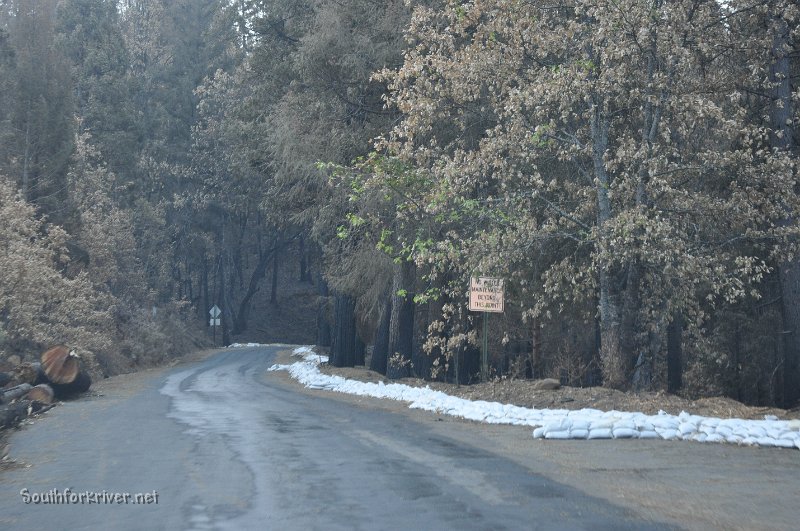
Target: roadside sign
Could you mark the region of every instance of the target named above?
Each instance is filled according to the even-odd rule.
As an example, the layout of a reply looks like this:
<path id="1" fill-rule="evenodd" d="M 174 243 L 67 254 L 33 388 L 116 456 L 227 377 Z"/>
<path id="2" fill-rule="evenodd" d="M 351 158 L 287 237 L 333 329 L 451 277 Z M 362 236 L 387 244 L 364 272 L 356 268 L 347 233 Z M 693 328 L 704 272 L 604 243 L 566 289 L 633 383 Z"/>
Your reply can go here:
<path id="1" fill-rule="evenodd" d="M 504 303 L 503 278 L 478 277 L 480 278 L 471 278 L 469 294 L 469 311 L 475 311 L 499 313 L 504 313 Z"/>
<path id="2" fill-rule="evenodd" d="M 215 304 L 209 311 L 211 317 L 209 321 L 209 326 L 212 330 L 213 334 L 213 343 L 216 347 L 216 327 L 221 326 L 221 319 L 219 318 L 222 312 L 219 307 Z"/>
<path id="3" fill-rule="evenodd" d="M 482 353 L 481 358 L 481 380 L 484 382 L 488 381 L 488 313 L 503 313 L 504 309 L 504 295 L 503 286 L 504 282 L 502 278 L 479 277 L 477 278 L 471 278 L 469 294 L 469 310 L 483 313 Z"/>

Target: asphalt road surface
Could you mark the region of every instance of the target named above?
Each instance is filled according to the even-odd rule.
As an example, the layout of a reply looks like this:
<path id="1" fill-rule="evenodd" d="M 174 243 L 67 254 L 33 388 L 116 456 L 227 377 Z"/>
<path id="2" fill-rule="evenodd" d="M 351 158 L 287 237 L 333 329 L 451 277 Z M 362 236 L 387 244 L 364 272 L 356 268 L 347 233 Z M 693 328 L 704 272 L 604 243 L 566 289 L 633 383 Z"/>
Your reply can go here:
<path id="1" fill-rule="evenodd" d="M 800 452 L 726 447 L 724 451 L 709 445 L 637 441 L 573 442 L 533 441 L 528 430 L 482 425 L 403 410 L 400 404 L 302 390 L 282 373 L 267 373 L 281 347 L 228 349 L 198 363 L 132 376 L 97 396 L 66 403 L 11 437 L 12 455 L 22 465 L 0 472 L 0 529 L 276 529 L 460 529 L 654 529 L 691 528 L 792 529 L 798 522 Z M 727 464 L 734 472 L 717 471 Z"/>

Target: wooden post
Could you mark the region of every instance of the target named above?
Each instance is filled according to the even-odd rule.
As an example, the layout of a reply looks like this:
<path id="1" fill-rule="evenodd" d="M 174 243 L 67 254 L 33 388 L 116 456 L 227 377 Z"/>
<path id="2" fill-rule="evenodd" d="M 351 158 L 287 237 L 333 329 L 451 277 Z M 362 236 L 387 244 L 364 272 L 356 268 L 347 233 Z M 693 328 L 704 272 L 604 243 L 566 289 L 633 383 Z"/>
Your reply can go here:
<path id="1" fill-rule="evenodd" d="M 482 355 L 481 378 L 482 382 L 488 381 L 488 312 L 483 312 L 483 323 L 482 346 Z"/>

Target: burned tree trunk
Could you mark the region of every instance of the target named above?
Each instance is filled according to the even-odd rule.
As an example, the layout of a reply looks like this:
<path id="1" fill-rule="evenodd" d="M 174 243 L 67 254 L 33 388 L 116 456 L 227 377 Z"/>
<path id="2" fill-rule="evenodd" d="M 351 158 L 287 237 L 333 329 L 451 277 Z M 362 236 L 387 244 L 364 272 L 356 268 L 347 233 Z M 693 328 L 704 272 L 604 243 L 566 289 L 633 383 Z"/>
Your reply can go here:
<path id="1" fill-rule="evenodd" d="M 389 360 L 387 366 L 387 377 L 394 379 L 410 376 L 411 371 L 410 366 L 413 346 L 414 318 L 414 310 L 413 293 L 415 277 L 415 267 L 412 262 L 405 261 L 394 265 L 392 292 L 392 308 L 389 327 Z"/>
<path id="2" fill-rule="evenodd" d="M 392 299 L 388 298 L 384 307 L 378 326 L 370 364 L 370 369 L 381 374 L 386 374 L 387 368 L 387 363 L 389 351 L 389 337 L 390 317 L 392 309 Z"/>
<path id="3" fill-rule="evenodd" d="M 311 280 L 310 276 L 308 272 L 308 258 L 305 243 L 305 239 L 301 234 L 298 239 L 298 243 L 299 265 L 299 282 L 306 282 Z"/>
<path id="4" fill-rule="evenodd" d="M 354 366 L 364 366 L 365 364 L 366 346 L 356 332 L 355 343 L 354 359 L 353 360 Z"/>
<path id="5" fill-rule="evenodd" d="M 772 87 L 770 114 L 771 129 L 770 144 L 779 154 L 785 154 L 787 158 L 797 157 L 798 141 L 794 135 L 793 118 L 795 113 L 792 82 L 792 61 L 796 59 L 796 51 L 791 49 L 791 25 L 783 16 L 775 14 L 772 21 L 773 42 L 772 51 L 772 62 L 770 66 L 770 80 Z M 783 372 L 782 377 L 783 387 L 779 400 L 781 406 L 788 408 L 800 402 L 800 265 L 796 257 L 779 264 L 779 275 L 782 293 L 783 347 Z M 795 226 L 799 220 L 788 214 L 783 222 L 784 226 Z"/>
<path id="6" fill-rule="evenodd" d="M 355 302 L 353 298 L 347 295 L 338 294 L 334 296 L 335 302 L 334 312 L 333 339 L 329 358 L 330 364 L 336 367 L 350 367 L 354 366 L 356 343 L 355 308 Z"/>
<path id="7" fill-rule="evenodd" d="M 258 290 L 261 279 L 265 276 L 267 267 L 271 256 L 271 252 L 262 252 L 255 268 L 250 277 L 247 290 L 239 305 L 239 310 L 234 318 L 233 327 L 233 333 L 238 334 L 247 330 L 247 323 L 249 316 L 252 300 Z"/>
<path id="8" fill-rule="evenodd" d="M 332 341 L 330 324 L 328 318 L 328 298 L 329 294 L 327 282 L 323 279 L 320 273 L 317 283 L 318 289 L 317 326 L 317 338 L 316 343 L 318 346 L 325 347 L 331 346 Z"/>
<path id="9" fill-rule="evenodd" d="M 222 313 L 220 316 L 220 322 L 222 326 L 222 340 L 224 347 L 230 344 L 230 337 L 231 329 L 229 325 L 231 313 L 229 309 L 229 297 L 226 291 L 225 272 L 225 257 L 221 253 L 219 256 L 218 279 L 218 291 L 217 296 L 219 301 L 221 301 L 221 307 Z"/>
<path id="10" fill-rule="evenodd" d="M 530 367 L 530 377 L 533 379 L 539 379 L 544 378 L 542 346 L 542 338 L 540 322 L 539 318 L 533 318 L 531 325 L 531 332 L 530 355 L 529 363 Z"/>
<path id="11" fill-rule="evenodd" d="M 273 257 L 271 283 L 270 302 L 273 304 L 277 302 L 278 277 L 279 269 L 279 263 L 277 250 L 278 246 L 279 246 L 277 242 L 275 246 L 276 250 Z"/>
<path id="12" fill-rule="evenodd" d="M 667 382 L 668 392 L 673 393 L 677 392 L 682 386 L 682 338 L 683 322 L 681 316 L 675 316 L 667 329 Z"/>

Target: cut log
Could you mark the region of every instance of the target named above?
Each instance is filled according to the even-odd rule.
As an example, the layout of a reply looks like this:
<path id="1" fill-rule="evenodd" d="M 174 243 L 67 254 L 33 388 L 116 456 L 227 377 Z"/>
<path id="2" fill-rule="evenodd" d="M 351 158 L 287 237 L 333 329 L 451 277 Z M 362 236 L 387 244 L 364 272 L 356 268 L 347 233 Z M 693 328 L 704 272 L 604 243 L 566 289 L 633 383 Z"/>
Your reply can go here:
<path id="1" fill-rule="evenodd" d="M 0 429 L 13 427 L 33 413 L 45 411 L 51 407 L 35 403 L 35 402 L 24 400 L 10 404 L 0 406 Z"/>
<path id="2" fill-rule="evenodd" d="M 27 394 L 26 399 L 32 401 L 47 405 L 52 404 L 55 396 L 53 388 L 47 384 L 40 384 L 33 387 Z"/>
<path id="3" fill-rule="evenodd" d="M 0 391 L 0 403 L 9 403 L 14 400 L 23 397 L 34 387 L 27 383 L 23 383 L 16 386 Z"/>
<path id="4" fill-rule="evenodd" d="M 50 384 L 57 398 L 65 398 L 88 391 L 91 385 L 91 378 L 85 371 L 81 370 L 72 382 L 65 384 L 50 383 Z"/>
<path id="5" fill-rule="evenodd" d="M 47 380 L 39 362 L 32 362 L 30 363 L 22 363 L 16 367 L 12 373 L 11 373 L 14 380 L 20 383 L 27 383 L 31 385 L 35 385 L 39 383 L 46 383 Z"/>
<path id="6" fill-rule="evenodd" d="M 80 370 L 78 357 L 65 346 L 59 345 L 48 350 L 41 355 L 42 368 L 48 380 L 55 384 L 69 384 L 76 379 Z"/>
<path id="7" fill-rule="evenodd" d="M 31 403 L 26 401 L 21 401 L 13 404 L 0 406 L 0 429 L 14 427 L 28 416 L 31 409 Z"/>

